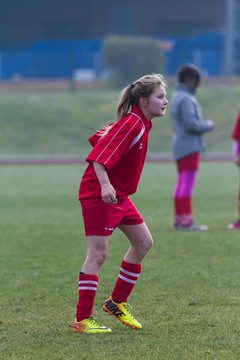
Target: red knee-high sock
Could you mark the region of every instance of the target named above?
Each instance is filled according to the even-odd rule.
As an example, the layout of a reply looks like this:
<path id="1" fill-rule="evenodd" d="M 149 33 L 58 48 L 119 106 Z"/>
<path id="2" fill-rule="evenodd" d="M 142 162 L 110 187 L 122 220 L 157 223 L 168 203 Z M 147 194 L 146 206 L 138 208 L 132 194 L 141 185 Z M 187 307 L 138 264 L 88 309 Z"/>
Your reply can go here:
<path id="1" fill-rule="evenodd" d="M 182 210 L 181 209 L 181 198 L 177 197 L 174 197 L 173 201 L 174 211 L 174 222 L 176 225 L 180 223 L 181 223 Z"/>
<path id="2" fill-rule="evenodd" d="M 193 221 L 192 216 L 192 204 L 191 197 L 182 197 L 181 200 L 182 218 L 181 222 L 182 222 L 183 225 L 188 225 Z"/>
<path id="3" fill-rule="evenodd" d="M 79 284 L 78 301 L 77 306 L 76 317 L 77 321 L 80 321 L 84 319 L 89 318 L 92 314 L 93 307 L 97 289 L 99 279 L 97 275 L 85 274 L 80 273 L 79 276 Z"/>
<path id="4" fill-rule="evenodd" d="M 123 260 L 120 269 L 119 275 L 114 288 L 111 296 L 112 296 L 113 301 L 117 303 L 123 302 L 127 302 L 127 299 L 131 292 L 135 284 L 136 283 L 141 271 L 141 264 L 132 264 L 127 262 Z"/>

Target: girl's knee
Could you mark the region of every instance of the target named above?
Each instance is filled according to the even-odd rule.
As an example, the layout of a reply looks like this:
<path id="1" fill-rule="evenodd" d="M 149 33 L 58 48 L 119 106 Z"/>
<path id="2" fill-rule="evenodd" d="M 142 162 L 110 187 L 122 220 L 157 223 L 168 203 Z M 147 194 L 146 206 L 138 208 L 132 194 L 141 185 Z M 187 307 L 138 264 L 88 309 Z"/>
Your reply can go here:
<path id="1" fill-rule="evenodd" d="M 152 237 L 148 237 L 150 238 L 146 239 L 145 245 L 147 250 L 150 250 L 153 245 L 153 238 Z"/>
<path id="2" fill-rule="evenodd" d="M 140 252 L 143 254 L 146 254 L 151 248 L 153 244 L 153 239 L 152 237 L 148 237 L 144 239 L 139 243 L 138 250 Z"/>
<path id="3" fill-rule="evenodd" d="M 103 253 L 99 253 L 96 257 L 96 264 L 100 266 L 104 263 L 107 257 L 107 252 L 101 252 Z"/>
<path id="4" fill-rule="evenodd" d="M 89 253 L 88 254 L 86 261 L 89 265 L 90 263 L 92 267 L 93 266 L 99 269 L 102 266 L 106 259 L 107 255 L 107 250 L 103 249 L 105 250 L 100 250 Z"/>

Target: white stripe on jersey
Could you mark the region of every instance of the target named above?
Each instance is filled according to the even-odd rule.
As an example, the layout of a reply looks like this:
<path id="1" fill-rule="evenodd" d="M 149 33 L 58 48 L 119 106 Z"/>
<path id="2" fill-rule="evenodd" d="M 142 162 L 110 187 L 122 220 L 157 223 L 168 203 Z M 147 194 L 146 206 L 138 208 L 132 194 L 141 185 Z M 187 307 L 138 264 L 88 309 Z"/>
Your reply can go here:
<path id="1" fill-rule="evenodd" d="M 144 124 L 140 132 L 133 141 L 130 146 L 130 149 L 135 145 L 142 136 L 145 130 Z"/>
<path id="2" fill-rule="evenodd" d="M 117 150 L 129 134 L 132 130 L 137 124 L 139 122 L 139 118 L 137 121 L 131 128 L 127 133 L 120 143 L 118 145 L 114 150 L 112 153 L 104 163 L 105 165 Z"/>
<path id="3" fill-rule="evenodd" d="M 102 154 L 107 148 L 114 139 L 119 132 L 126 123 L 131 119 L 133 115 L 137 117 L 138 120 L 137 121 L 131 128 L 122 140 L 110 155 L 106 161 L 103 163 L 106 164 L 126 138 L 132 130 L 137 124 L 139 121 L 141 122 L 143 127 L 140 133 L 133 141 L 130 147 L 131 148 L 140 138 L 144 132 L 145 128 L 143 123 L 140 117 L 134 113 L 131 113 L 131 115 L 128 119 L 120 128 L 109 142 L 102 151 L 96 159 L 97 162 L 99 158 Z"/>
<path id="4" fill-rule="evenodd" d="M 137 142 L 141 137 L 143 134 L 145 130 L 145 127 L 143 122 L 140 117 L 136 114 L 132 112 L 130 113 L 133 115 L 134 115 L 141 121 L 142 125 L 142 129 L 138 136 L 134 139 L 130 147 L 130 148 L 137 143 Z"/>
<path id="5" fill-rule="evenodd" d="M 132 115 L 128 118 L 128 119 L 119 129 L 113 137 L 105 147 L 96 159 L 97 162 L 99 158 L 106 149 L 114 139 L 119 132 L 120 130 L 121 132 L 122 127 L 131 119 Z"/>

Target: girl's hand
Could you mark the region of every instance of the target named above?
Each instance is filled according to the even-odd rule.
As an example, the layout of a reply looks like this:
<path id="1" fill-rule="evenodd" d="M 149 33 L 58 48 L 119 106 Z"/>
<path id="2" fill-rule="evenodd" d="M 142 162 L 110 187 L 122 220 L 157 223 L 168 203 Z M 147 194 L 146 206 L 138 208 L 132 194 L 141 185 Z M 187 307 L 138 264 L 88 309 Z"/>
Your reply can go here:
<path id="1" fill-rule="evenodd" d="M 111 204 L 117 203 L 116 194 L 116 192 L 114 188 L 111 184 L 109 179 L 108 176 L 105 166 L 100 163 L 93 161 L 93 166 L 100 184 L 101 188 L 101 196 L 104 203 Z"/>
<path id="2" fill-rule="evenodd" d="M 104 184 L 101 188 L 101 194 L 103 202 L 108 204 L 112 204 L 117 203 L 116 194 L 116 192 L 112 185 L 109 182 L 108 184 Z"/>
<path id="3" fill-rule="evenodd" d="M 207 120 L 206 122 L 209 127 L 210 130 L 213 130 L 215 126 L 214 122 L 211 120 Z"/>

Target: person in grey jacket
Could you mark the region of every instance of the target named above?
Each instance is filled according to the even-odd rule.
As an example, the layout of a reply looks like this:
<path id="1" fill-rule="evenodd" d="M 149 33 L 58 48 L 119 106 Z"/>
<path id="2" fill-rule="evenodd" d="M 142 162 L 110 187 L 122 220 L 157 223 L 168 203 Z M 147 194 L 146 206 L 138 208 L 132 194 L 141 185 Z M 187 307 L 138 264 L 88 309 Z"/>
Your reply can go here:
<path id="1" fill-rule="evenodd" d="M 178 82 L 171 101 L 170 112 L 173 130 L 173 157 L 176 162 L 178 175 L 173 197 L 175 219 L 174 220 L 174 230 L 193 231 L 209 230 L 207 226 L 196 224 L 193 219 L 192 208 L 192 195 L 195 183 L 196 173 L 198 169 L 200 157 L 200 153 L 204 151 L 203 134 L 214 129 L 214 124 L 212 120 L 208 120 L 204 121 L 202 115 L 200 105 L 194 96 L 201 80 L 201 74 L 198 68 L 189 64 L 185 64 L 177 72 Z"/>

